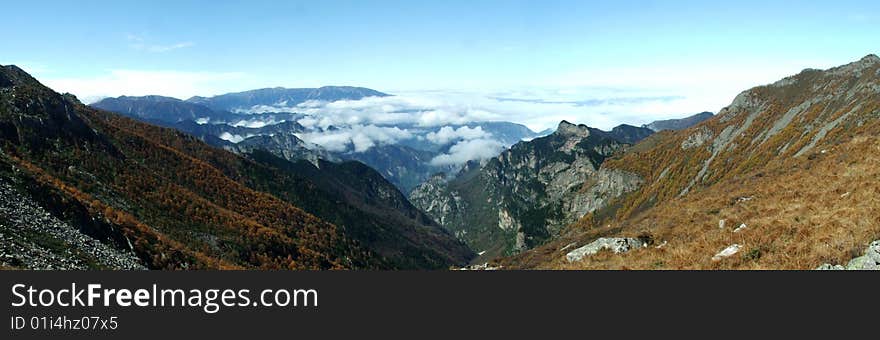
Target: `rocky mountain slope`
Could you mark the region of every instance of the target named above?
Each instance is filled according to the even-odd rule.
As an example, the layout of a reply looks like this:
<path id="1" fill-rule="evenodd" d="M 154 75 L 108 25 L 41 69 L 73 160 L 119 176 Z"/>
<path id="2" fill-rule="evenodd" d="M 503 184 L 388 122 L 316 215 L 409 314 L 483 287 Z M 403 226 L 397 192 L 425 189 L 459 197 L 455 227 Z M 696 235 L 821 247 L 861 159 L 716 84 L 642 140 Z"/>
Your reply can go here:
<path id="1" fill-rule="evenodd" d="M 144 266 L 155 269 L 212 268 L 270 268 L 311 269 L 346 268 L 443 268 L 468 261 L 472 252 L 429 219 L 400 203 L 400 197 L 387 192 L 393 187 L 372 171 L 360 168 L 354 177 L 346 164 L 332 176 L 309 175 L 282 159 L 263 152 L 248 158 L 206 145 L 194 137 L 84 106 L 71 96 L 56 94 L 13 65 L 0 67 L 0 177 L 56 218 L 85 235 L 123 253 L 133 252 Z M 28 230 L 35 217 L 6 215 L 2 221 L 5 230 Z M 41 244 L 30 237 L 3 238 L 4 245 Z M 66 245 L 45 238 L 65 252 Z M 378 196 L 365 204 L 364 195 Z M 309 162 L 298 165 L 313 167 Z M 34 267 L 25 263 L 16 266 Z"/>
<path id="2" fill-rule="evenodd" d="M 117 249 L 104 243 L 97 239 L 81 232 L 67 223 L 58 219 L 41 207 L 22 190 L 18 190 L 4 180 L 0 180 L 0 266 L 22 268 L 36 270 L 46 270 L 61 269 L 65 270 L 110 269 L 132 270 L 145 269 L 141 260 L 137 258 L 132 249 Z"/>
<path id="3" fill-rule="evenodd" d="M 331 153 L 317 146 L 308 144 L 297 137 L 293 134 L 285 133 L 277 133 L 279 134 L 253 136 L 237 143 L 233 143 L 228 141 L 213 139 L 213 144 L 236 153 L 243 154 L 248 154 L 258 150 L 262 150 L 289 161 L 296 162 L 300 160 L 304 160 L 318 166 L 320 160 L 337 162 L 341 160 Z"/>
<path id="4" fill-rule="evenodd" d="M 560 237 L 539 248 L 502 261 L 510 268 L 578 268 L 813 269 L 821 264 L 842 265 L 863 254 L 867 245 L 880 238 L 880 208 L 876 198 L 880 188 L 880 58 L 872 54 L 856 62 L 827 70 L 810 69 L 772 84 L 751 89 L 740 94 L 714 117 L 698 125 L 682 131 L 665 131 L 648 138 L 621 155 L 605 162 L 602 170 L 631 172 L 644 180 L 644 184 L 637 190 L 588 215 L 562 232 Z M 602 253 L 572 262 L 566 261 L 566 254 L 601 237 L 631 237 L 642 236 L 645 245 L 623 254 Z"/>
<path id="5" fill-rule="evenodd" d="M 612 199 L 637 188 L 642 181 L 640 177 L 630 172 L 614 170 L 599 170 L 605 159 L 622 151 L 629 145 L 651 134 L 652 130 L 628 126 L 621 126 L 607 132 L 563 121 L 553 134 L 515 145 L 495 158 L 490 159 L 482 164 L 471 163 L 454 178 L 447 179 L 445 175 L 438 175 L 410 192 L 411 201 L 466 242 L 485 259 L 517 253 L 541 244 L 559 232 L 562 227 L 577 220 L 585 214 L 603 207 Z"/>

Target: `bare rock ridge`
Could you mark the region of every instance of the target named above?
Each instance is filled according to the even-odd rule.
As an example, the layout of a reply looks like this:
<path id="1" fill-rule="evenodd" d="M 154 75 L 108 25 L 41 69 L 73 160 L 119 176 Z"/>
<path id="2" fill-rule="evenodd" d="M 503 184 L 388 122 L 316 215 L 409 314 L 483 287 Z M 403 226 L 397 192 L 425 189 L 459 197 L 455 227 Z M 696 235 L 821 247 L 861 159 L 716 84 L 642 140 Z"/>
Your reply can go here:
<path id="1" fill-rule="evenodd" d="M 560 136 L 566 137 L 587 138 L 590 134 L 589 128 L 585 125 L 576 125 L 564 120 L 558 125 L 555 133 Z"/>

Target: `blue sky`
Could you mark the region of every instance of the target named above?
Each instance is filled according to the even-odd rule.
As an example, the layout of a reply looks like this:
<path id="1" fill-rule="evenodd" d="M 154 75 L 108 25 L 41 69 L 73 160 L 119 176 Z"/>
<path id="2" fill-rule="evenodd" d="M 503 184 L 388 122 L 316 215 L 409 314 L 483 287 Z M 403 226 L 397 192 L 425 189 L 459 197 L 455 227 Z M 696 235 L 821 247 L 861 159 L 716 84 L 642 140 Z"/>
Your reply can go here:
<path id="1" fill-rule="evenodd" d="M 790 75 L 806 67 L 824 68 L 849 62 L 880 50 L 880 1 L 862 1 L 568 1 L 175 1 L 20 1 L 4 3 L 6 32 L 0 47 L 0 64 L 19 64 L 52 87 L 84 97 L 155 94 L 185 97 L 276 86 L 307 87 L 326 85 L 364 86 L 391 93 L 414 94 L 429 90 L 537 100 L 588 100 L 631 97 L 684 98 L 672 104 L 662 100 L 646 107 L 632 107 L 631 117 L 613 113 L 595 125 L 609 125 L 622 120 L 660 118 L 705 110 L 718 111 L 740 91 Z M 603 110 L 571 112 L 588 121 Z M 530 127 L 539 128 L 553 122 L 522 118 Z"/>

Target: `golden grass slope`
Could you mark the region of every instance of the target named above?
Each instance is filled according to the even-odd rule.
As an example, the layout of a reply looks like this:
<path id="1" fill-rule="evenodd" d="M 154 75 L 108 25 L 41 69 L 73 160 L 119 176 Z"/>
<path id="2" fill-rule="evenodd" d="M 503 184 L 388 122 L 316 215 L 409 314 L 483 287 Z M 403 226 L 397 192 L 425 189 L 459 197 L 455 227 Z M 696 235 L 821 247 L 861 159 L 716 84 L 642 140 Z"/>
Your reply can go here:
<path id="1" fill-rule="evenodd" d="M 861 252 L 870 241 L 880 238 L 880 117 L 880 57 L 869 56 L 857 62 L 825 71 L 808 70 L 770 85 L 755 88 L 741 94 L 715 117 L 687 130 L 659 134 L 642 142 L 620 157 L 606 161 L 603 166 L 634 172 L 648 180 L 642 188 L 571 226 L 562 237 L 538 249 L 500 262 L 510 268 L 595 269 L 811 269 L 824 262 L 843 264 Z M 653 238 L 651 247 L 621 255 L 601 254 L 570 265 L 564 258 L 565 253 L 602 236 L 640 236 Z M 713 255 L 734 243 L 744 246 L 738 254 L 720 261 L 711 261 Z M 731 231 L 744 223 L 748 227 L 738 234 Z M 719 230 L 719 221 L 723 218 L 727 228 Z"/>

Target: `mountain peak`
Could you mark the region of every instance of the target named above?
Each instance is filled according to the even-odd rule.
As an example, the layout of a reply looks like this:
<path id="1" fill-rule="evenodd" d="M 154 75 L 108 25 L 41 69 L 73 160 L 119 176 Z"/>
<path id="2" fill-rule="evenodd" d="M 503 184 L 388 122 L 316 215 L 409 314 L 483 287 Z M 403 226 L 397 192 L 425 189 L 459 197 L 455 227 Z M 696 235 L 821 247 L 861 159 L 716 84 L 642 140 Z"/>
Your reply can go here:
<path id="1" fill-rule="evenodd" d="M 826 71 L 829 75 L 853 75 L 860 76 L 862 72 L 879 64 L 880 64 L 880 57 L 874 54 L 869 54 L 859 60 L 845 65 L 832 68 Z"/>
<path id="2" fill-rule="evenodd" d="M 559 125 L 555 133 L 556 134 L 562 136 L 588 137 L 590 133 L 589 128 L 585 125 L 576 125 L 569 122 L 564 119 Z"/>
<path id="3" fill-rule="evenodd" d="M 869 54 L 861 59 L 860 62 L 863 63 L 880 63 L 880 57 L 879 57 L 875 54 Z"/>
<path id="4" fill-rule="evenodd" d="M 14 86 L 18 86 L 29 83 L 37 83 L 37 80 L 35 79 L 26 72 L 20 68 L 14 65 L 5 65 L 7 66 L 0 65 L 0 88 L 2 88 Z"/>

